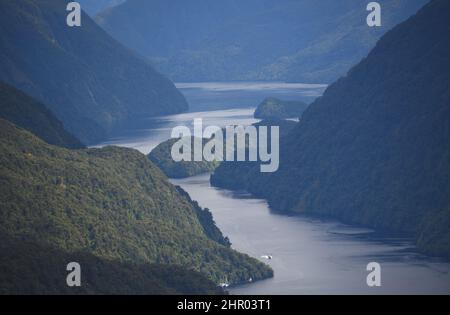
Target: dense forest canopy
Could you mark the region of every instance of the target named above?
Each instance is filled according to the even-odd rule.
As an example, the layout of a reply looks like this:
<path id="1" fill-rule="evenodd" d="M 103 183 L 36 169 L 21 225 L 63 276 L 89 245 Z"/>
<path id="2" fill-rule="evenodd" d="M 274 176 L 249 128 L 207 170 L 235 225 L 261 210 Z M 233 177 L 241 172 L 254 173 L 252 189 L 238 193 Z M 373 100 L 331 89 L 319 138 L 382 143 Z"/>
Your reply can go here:
<path id="1" fill-rule="evenodd" d="M 245 282 L 251 278 L 256 280 L 272 276 L 271 269 L 257 260 L 233 250 L 216 226 L 209 211 L 201 208 L 184 193 L 169 183 L 166 177 L 142 154 L 134 150 L 115 147 L 100 149 L 69 150 L 49 145 L 27 132 L 4 120 L 0 120 L 0 205 L 0 232 L 14 239 L 24 240 L 55 248 L 64 252 L 81 252 L 94 255 L 102 259 L 113 260 L 120 263 L 177 265 L 201 273 L 217 284 L 226 277 L 232 283 Z"/>

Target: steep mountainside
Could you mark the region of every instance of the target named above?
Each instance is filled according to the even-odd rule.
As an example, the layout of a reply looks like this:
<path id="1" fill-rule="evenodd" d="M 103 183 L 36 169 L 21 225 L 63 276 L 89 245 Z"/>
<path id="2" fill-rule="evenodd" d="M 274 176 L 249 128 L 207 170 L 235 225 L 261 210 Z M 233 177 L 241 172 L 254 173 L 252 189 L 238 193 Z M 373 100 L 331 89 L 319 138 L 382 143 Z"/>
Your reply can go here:
<path id="1" fill-rule="evenodd" d="M 82 27 L 68 27 L 66 23 L 66 0 L 0 0 L 0 79 L 12 85 L 44 103 L 64 124 L 67 129 L 85 143 L 90 144 L 104 139 L 113 128 L 119 128 L 131 120 L 133 116 L 168 114 L 180 112 L 187 109 L 187 102 L 170 81 L 157 72 L 145 61 L 110 37 L 85 14 L 82 14 Z"/>
<path id="2" fill-rule="evenodd" d="M 63 124 L 42 104 L 21 92 L 11 86 L 0 81 L 0 117 L 11 122 L 20 127 L 24 128 L 50 144 L 68 148 L 77 149 L 85 147 L 81 142 L 65 130 Z"/>
<path id="3" fill-rule="evenodd" d="M 62 250 L 27 241 L 12 238 L 7 235 L 0 234 L 1 238 L 0 247 L 0 294 L 70 294 L 146 294 L 223 294 L 222 290 L 217 287 L 215 283 L 198 273 L 175 266 L 152 264 L 138 265 L 103 259 L 86 252 L 69 253 Z M 70 287 L 65 283 L 68 272 L 65 268 L 69 262 L 77 261 L 81 267 L 81 287 Z"/>
<path id="4" fill-rule="evenodd" d="M 179 82 L 190 81 L 265 80 L 286 80 L 309 83 L 328 83 L 343 75 L 366 55 L 382 34 L 414 13 L 428 1 L 424 0 L 382 0 L 382 28 L 369 28 L 366 23 L 368 1 L 342 0 L 234 0 L 220 1 L 198 0 L 128 0 L 127 2 L 101 13 L 96 19 L 101 26 L 114 37 L 129 47 L 150 58 L 155 66 L 172 79 Z"/>
<path id="5" fill-rule="evenodd" d="M 280 169 L 276 174 L 260 174 L 255 166 L 240 178 L 230 177 L 230 170 L 220 167 L 216 171 L 216 183 L 221 183 L 220 178 L 226 178 L 227 187 L 244 187 L 257 195 L 268 199 L 272 207 L 281 210 L 334 216 L 349 222 L 363 224 L 372 227 L 414 233 L 422 250 L 429 253 L 450 256 L 450 102 L 450 1 L 434 0 L 417 14 L 385 35 L 368 57 L 350 71 L 347 77 L 341 79 L 329 87 L 325 93 L 305 111 L 299 124 L 282 142 Z M 234 174 L 243 173 L 234 169 Z"/>
<path id="6" fill-rule="evenodd" d="M 74 151 L 49 145 L 27 132 L 4 120 L 0 120 L 0 232 L 13 238 L 53 247 L 65 252 L 82 252 L 95 255 L 102 259 L 117 261 L 121 263 L 144 264 L 152 263 L 177 265 L 200 272 L 216 283 L 226 278 L 233 283 L 244 282 L 251 278 L 255 280 L 271 276 L 272 270 L 256 260 L 231 249 L 228 242 L 216 227 L 209 212 L 200 208 L 172 185 L 162 173 L 142 154 L 134 150 L 114 147 Z"/>

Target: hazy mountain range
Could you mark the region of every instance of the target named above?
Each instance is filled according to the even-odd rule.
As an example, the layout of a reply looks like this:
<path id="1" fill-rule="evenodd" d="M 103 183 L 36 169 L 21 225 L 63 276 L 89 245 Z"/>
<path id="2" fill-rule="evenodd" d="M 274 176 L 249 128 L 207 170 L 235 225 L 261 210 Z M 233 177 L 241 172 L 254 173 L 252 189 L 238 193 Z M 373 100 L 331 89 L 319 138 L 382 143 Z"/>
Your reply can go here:
<path id="1" fill-rule="evenodd" d="M 220 1 L 198 0 L 129 0 L 124 3 L 102 12 L 96 17 L 96 21 L 109 33 L 121 42 L 150 59 L 154 65 L 176 82 L 189 81 L 264 80 L 294 81 L 308 83 L 330 83 L 347 72 L 349 68 L 361 60 L 371 49 L 382 34 L 417 11 L 427 0 L 382 0 L 382 28 L 369 28 L 366 23 L 368 1 L 338 0 L 234 0 Z"/>

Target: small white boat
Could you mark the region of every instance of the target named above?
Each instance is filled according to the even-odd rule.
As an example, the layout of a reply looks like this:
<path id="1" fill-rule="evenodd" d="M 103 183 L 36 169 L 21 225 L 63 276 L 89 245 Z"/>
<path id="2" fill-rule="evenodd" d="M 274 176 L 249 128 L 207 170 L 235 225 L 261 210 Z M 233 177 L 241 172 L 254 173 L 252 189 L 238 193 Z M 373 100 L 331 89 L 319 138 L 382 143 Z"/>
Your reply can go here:
<path id="1" fill-rule="evenodd" d="M 264 255 L 262 256 L 261 257 L 261 258 L 269 260 L 270 260 L 274 257 L 271 255 Z"/>
<path id="2" fill-rule="evenodd" d="M 224 281 L 220 283 L 219 284 L 220 287 L 225 288 L 229 287 L 230 285 L 228 282 L 227 276 L 226 278 L 225 276 L 225 281 Z"/>

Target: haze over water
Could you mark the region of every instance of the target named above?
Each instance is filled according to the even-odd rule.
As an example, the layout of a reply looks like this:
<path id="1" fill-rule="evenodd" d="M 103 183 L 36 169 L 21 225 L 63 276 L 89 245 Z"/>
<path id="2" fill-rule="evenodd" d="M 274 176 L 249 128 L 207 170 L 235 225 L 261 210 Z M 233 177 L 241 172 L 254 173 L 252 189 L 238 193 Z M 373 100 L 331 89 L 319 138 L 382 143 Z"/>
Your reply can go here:
<path id="1" fill-rule="evenodd" d="M 450 293 L 450 264 L 440 259 L 422 256 L 416 252 L 411 240 L 403 237 L 384 236 L 364 228 L 347 226 L 335 221 L 299 216 L 288 216 L 272 212 L 265 201 L 253 198 L 244 192 L 236 193 L 211 187 L 208 174 L 181 180 L 171 180 L 174 184 L 182 186 L 201 206 L 210 209 L 218 226 L 230 238 L 234 248 L 270 264 L 275 272 L 275 278 L 229 289 L 234 294 L 338 294 L 353 293 L 357 294 Z M 136 122 L 136 126 L 101 145 L 111 144 L 134 148 L 146 154 L 161 142 L 169 138 L 172 128 L 179 125 L 192 126 L 193 118 L 203 118 L 204 125 L 226 126 L 232 124 L 250 124 L 256 121 L 252 116 L 255 106 L 269 95 L 289 100 L 301 99 L 310 102 L 322 93 L 325 86 L 293 84 L 244 82 L 240 83 L 198 83 L 177 85 L 185 95 L 191 106 L 191 113 L 155 118 L 144 118 Z M 382 265 L 382 288 L 369 288 L 366 284 L 367 264 L 374 261 Z M 264 255 L 273 255 L 273 260 L 263 259 Z"/>
<path id="2" fill-rule="evenodd" d="M 222 127 L 233 124 L 248 125 L 258 122 L 253 117 L 253 113 L 258 104 L 268 97 L 276 97 L 286 100 L 300 100 L 309 103 L 322 94 L 327 85 L 311 84 L 268 82 L 228 82 L 209 82 L 205 83 L 181 83 L 175 84 L 185 96 L 190 106 L 190 112 L 162 117 L 140 117 L 136 119 L 135 124 L 125 131 L 113 136 L 110 140 L 98 146 L 115 145 L 133 148 L 147 154 L 160 143 L 170 138 L 172 129 L 177 126 L 183 125 L 192 128 L 194 118 L 202 118 L 204 126 L 211 125 Z"/>

